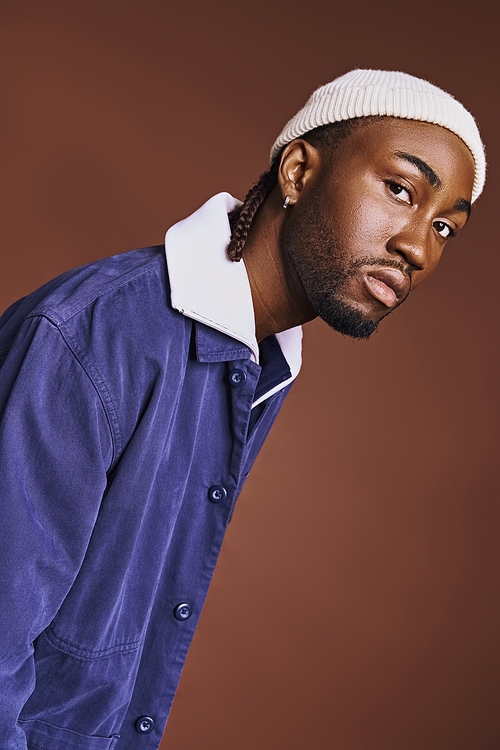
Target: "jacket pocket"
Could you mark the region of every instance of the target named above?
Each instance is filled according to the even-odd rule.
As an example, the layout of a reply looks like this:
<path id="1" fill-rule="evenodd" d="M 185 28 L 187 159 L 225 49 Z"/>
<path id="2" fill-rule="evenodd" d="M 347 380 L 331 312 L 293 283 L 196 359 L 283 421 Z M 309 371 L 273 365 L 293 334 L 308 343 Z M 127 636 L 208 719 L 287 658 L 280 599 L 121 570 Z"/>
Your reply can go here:
<path id="1" fill-rule="evenodd" d="M 25 732 L 29 750 L 112 750 L 115 746 L 120 736 L 116 735 L 110 737 L 86 736 L 72 730 L 55 726 L 39 720 L 21 720 L 19 724 Z"/>
<path id="2" fill-rule="evenodd" d="M 35 750 L 111 750 L 114 746 L 114 738 L 118 736 L 123 719 L 132 694 L 141 652 L 137 649 L 128 652 L 121 650 L 96 658 L 95 654 L 75 653 L 75 649 L 63 647 L 56 648 L 44 632 L 35 643 L 35 660 L 36 682 L 35 689 L 24 705 L 19 720 Z"/>

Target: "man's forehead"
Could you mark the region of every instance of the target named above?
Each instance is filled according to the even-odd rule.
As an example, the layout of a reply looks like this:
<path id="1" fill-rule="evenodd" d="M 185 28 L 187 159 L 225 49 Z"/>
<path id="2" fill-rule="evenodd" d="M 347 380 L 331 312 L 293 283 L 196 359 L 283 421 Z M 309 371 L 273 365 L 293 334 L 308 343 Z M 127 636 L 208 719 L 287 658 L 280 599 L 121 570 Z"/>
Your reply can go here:
<path id="1" fill-rule="evenodd" d="M 453 132 L 437 124 L 407 119 L 391 117 L 381 117 L 374 120 L 367 117 L 367 123 L 353 134 L 358 143 L 363 142 L 370 147 L 376 149 L 380 148 L 396 157 L 405 159 L 415 165 L 426 177 L 433 187 L 439 188 L 441 181 L 439 170 L 439 164 L 454 162 L 458 164 L 468 163 L 472 174 L 474 170 L 474 162 L 472 154 L 464 142 Z"/>
<path id="2" fill-rule="evenodd" d="M 445 137 L 454 139 L 466 147 L 464 142 L 454 133 L 441 125 L 408 118 L 404 118 L 389 116 L 383 116 L 359 118 L 360 127 L 356 130 L 361 135 L 365 134 L 367 138 L 400 138 L 412 140 L 416 142 L 428 142 Z"/>
<path id="3" fill-rule="evenodd" d="M 351 134 L 344 143 L 344 170 L 348 171 L 351 160 L 359 164 L 372 164 L 397 166 L 398 162 L 412 166 L 427 182 L 435 192 L 445 189 L 456 191 L 453 200 L 457 211 L 462 211 L 469 215 L 471 205 L 470 200 L 474 178 L 474 163 L 472 155 L 464 142 L 454 133 L 436 124 L 407 119 L 385 117 L 367 118 Z"/>

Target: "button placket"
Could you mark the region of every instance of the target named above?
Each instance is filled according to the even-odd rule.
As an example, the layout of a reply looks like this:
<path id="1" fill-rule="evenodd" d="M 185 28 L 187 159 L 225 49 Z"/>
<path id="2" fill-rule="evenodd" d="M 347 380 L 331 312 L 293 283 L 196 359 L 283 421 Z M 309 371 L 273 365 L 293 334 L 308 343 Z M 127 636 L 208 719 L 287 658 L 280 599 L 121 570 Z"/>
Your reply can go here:
<path id="1" fill-rule="evenodd" d="M 228 380 L 231 385 L 231 429 L 233 440 L 233 445 L 230 466 L 230 475 L 236 477 L 240 476 L 243 458 L 247 440 L 248 425 L 250 418 L 252 406 L 261 371 L 261 367 L 255 362 L 249 360 L 241 361 L 231 363 L 228 375 Z M 231 487 L 229 519 L 230 518 L 235 500 L 235 488 Z M 235 373 L 239 376 L 234 377 Z"/>

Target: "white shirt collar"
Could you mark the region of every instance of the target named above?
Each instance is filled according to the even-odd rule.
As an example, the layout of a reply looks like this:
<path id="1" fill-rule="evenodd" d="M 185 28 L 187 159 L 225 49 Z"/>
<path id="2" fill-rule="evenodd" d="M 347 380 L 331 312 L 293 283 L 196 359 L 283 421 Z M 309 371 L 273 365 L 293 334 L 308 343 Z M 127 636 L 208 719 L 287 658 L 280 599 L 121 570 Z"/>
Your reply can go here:
<path id="1" fill-rule="evenodd" d="M 191 318 L 222 332 L 243 343 L 250 348 L 253 360 L 259 363 L 259 350 L 255 332 L 255 321 L 250 286 L 244 262 L 232 262 L 227 259 L 226 250 L 230 237 L 228 213 L 241 203 L 227 193 L 219 193 L 206 202 L 199 210 L 167 231 L 165 239 L 165 248 L 171 287 L 171 303 L 174 309 Z M 285 383 L 281 383 L 275 390 L 281 389 L 296 377 L 301 367 L 301 351 L 302 331 L 300 326 L 277 334 L 277 339 L 293 376 Z M 264 395 L 267 399 L 274 390 Z"/>

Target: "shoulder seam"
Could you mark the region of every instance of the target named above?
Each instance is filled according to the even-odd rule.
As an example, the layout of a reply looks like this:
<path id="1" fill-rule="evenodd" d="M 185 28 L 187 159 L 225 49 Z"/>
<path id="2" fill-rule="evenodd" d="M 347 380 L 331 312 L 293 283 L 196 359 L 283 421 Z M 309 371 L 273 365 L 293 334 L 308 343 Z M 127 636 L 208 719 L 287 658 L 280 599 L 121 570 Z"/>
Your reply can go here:
<path id="1" fill-rule="evenodd" d="M 97 299 L 106 295 L 114 292 L 131 281 L 144 275 L 154 273 L 154 268 L 165 260 L 164 257 L 150 259 L 145 266 L 130 272 L 118 280 L 105 284 L 89 293 L 81 302 L 78 308 L 74 310 L 64 318 L 57 318 L 53 312 L 49 309 L 45 309 L 41 306 L 33 310 L 26 316 L 25 320 L 36 317 L 44 317 L 58 327 L 70 321 L 76 315 Z"/>
<path id="2" fill-rule="evenodd" d="M 60 335 L 66 346 L 74 358 L 78 363 L 92 385 L 98 397 L 103 409 L 110 434 L 112 449 L 112 457 L 108 471 L 112 468 L 120 454 L 121 448 L 121 435 L 118 418 L 117 411 L 105 382 L 94 363 L 86 358 L 83 351 L 79 352 L 76 343 L 69 341 L 70 337 L 63 332 L 58 324 L 45 315 L 41 313 L 37 315 L 31 315 L 28 317 L 33 318 L 37 317 L 46 319 Z M 95 382 L 100 380 L 100 386 Z"/>

